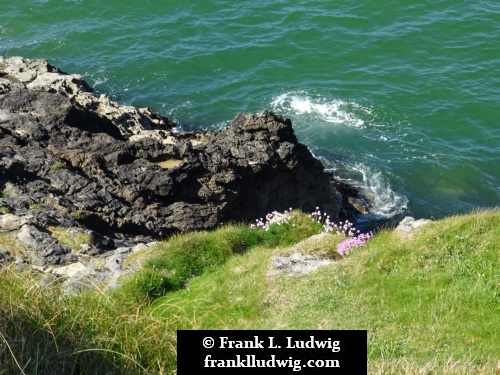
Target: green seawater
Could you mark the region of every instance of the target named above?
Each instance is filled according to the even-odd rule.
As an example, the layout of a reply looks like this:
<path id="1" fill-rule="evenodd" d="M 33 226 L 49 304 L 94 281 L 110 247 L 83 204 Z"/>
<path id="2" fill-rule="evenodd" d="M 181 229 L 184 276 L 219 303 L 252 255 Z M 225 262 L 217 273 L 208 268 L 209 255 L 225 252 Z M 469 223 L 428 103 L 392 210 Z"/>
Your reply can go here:
<path id="1" fill-rule="evenodd" d="M 105 93 L 122 103 L 150 107 L 176 121 L 181 129 L 218 129 L 227 125 L 238 111 L 256 113 L 268 109 L 291 117 L 298 138 L 337 176 L 357 184 L 374 199 L 373 216 L 441 217 L 479 207 L 496 207 L 500 199 L 500 2 L 496 0 L 416 1 L 412 0 L 268 1 L 90 0 L 0 0 L 0 55 L 48 59 L 50 63 L 69 73 L 80 73 L 100 93 Z"/>

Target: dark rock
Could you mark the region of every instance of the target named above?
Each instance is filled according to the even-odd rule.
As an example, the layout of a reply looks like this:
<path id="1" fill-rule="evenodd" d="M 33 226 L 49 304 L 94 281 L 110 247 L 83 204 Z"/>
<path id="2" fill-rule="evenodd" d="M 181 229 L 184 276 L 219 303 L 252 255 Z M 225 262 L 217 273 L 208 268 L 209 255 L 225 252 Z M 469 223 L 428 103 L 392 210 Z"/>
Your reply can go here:
<path id="1" fill-rule="evenodd" d="M 270 112 L 265 112 L 258 116 L 239 114 L 229 127 L 212 136 L 205 149 L 207 158 L 204 164 L 208 170 L 200 180 L 203 186 L 200 190 L 209 199 L 222 205 L 219 214 L 223 221 L 242 221 L 259 217 L 275 210 L 280 211 L 290 208 L 299 208 L 310 213 L 318 206 L 333 218 L 337 218 L 340 210 L 340 199 L 321 163 L 311 155 L 307 147 L 297 142 L 290 120 Z"/>
<path id="2" fill-rule="evenodd" d="M 304 145 L 298 143 L 290 120 L 268 111 L 258 116 L 238 114 L 229 127 L 217 132 L 198 132 L 174 133 L 172 122 L 146 108 L 120 106 L 103 95 L 97 97 L 79 75 L 67 75 L 43 60 L 0 57 L 0 191 L 4 192 L 0 199 L 11 214 L 19 216 L 33 215 L 29 226 L 25 225 L 16 233 L 27 247 L 38 249 L 32 261 L 39 264 L 65 262 L 72 256 L 69 250 L 56 244 L 49 244 L 51 236 L 42 229 L 50 225 L 69 227 L 80 226 L 91 229 L 99 239 L 91 246 L 110 249 L 114 246 L 132 246 L 138 235 L 144 242 L 180 231 L 211 229 L 228 222 L 252 221 L 274 210 L 282 211 L 291 207 L 311 212 L 318 207 L 334 220 L 354 212 L 351 207 L 362 207 L 363 201 L 343 198 L 332 182 L 332 178 Z"/>
<path id="3" fill-rule="evenodd" d="M 54 264 L 67 263 L 78 259 L 70 254 L 71 249 L 57 244 L 54 238 L 47 232 L 33 225 L 25 224 L 19 230 L 15 232 L 14 236 L 28 251 L 31 263 L 38 266 L 43 266 L 48 263 Z"/>
<path id="4" fill-rule="evenodd" d="M 11 255 L 9 251 L 0 249 L 0 264 L 4 264 L 12 262 L 14 259 Z"/>
<path id="5" fill-rule="evenodd" d="M 341 206 L 342 206 L 341 216 L 347 218 L 351 218 L 361 214 L 368 214 L 370 210 L 371 204 L 369 200 L 362 194 L 359 189 L 342 181 L 332 180 L 332 182 L 335 187 L 341 194 L 342 198 Z"/>

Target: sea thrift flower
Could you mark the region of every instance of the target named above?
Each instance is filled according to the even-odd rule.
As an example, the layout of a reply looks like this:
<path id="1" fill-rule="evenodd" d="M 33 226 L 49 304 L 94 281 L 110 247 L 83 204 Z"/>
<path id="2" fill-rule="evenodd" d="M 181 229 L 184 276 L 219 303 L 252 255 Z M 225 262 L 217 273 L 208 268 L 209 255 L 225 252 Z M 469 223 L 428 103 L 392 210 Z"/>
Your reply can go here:
<path id="1" fill-rule="evenodd" d="M 359 234 L 354 237 L 350 237 L 338 244 L 337 251 L 339 255 L 344 256 L 350 253 L 354 248 L 358 247 L 365 246 L 366 242 L 373 236 L 373 232 Z"/>
<path id="2" fill-rule="evenodd" d="M 326 213 L 322 213 L 319 209 L 319 207 L 316 207 L 316 211 L 315 211 L 308 216 L 315 222 L 319 224 L 321 224 L 323 233 L 329 233 L 335 230 L 337 225 L 330 221 L 330 216 Z"/>
<path id="3" fill-rule="evenodd" d="M 354 248 L 364 246 L 367 242 L 373 236 L 372 232 L 366 233 L 362 233 L 354 227 L 354 224 L 346 220 L 336 224 L 330 221 L 330 216 L 320 211 L 318 206 L 315 211 L 308 215 L 312 221 L 318 224 L 321 228 L 321 232 L 326 233 L 336 232 L 337 235 L 346 237 L 346 239 L 338 244 L 337 251 L 341 257 L 350 253 Z M 281 226 L 279 225 L 291 224 L 295 227 L 295 223 L 291 223 L 293 217 L 290 213 L 292 209 L 291 207 L 287 213 L 286 209 L 282 214 L 276 211 L 267 214 L 265 218 L 256 219 L 256 223 L 251 225 L 251 228 L 263 228 L 266 232 L 270 230 L 272 225 Z"/>
<path id="4" fill-rule="evenodd" d="M 292 220 L 293 216 L 291 215 L 285 209 L 284 213 L 280 213 L 275 211 L 266 215 L 265 220 L 262 218 L 256 220 L 256 224 L 252 224 L 250 228 L 261 228 L 265 230 L 265 231 L 269 231 L 271 225 L 281 225 L 288 224 Z M 292 211 L 291 207 L 289 211 Z"/>

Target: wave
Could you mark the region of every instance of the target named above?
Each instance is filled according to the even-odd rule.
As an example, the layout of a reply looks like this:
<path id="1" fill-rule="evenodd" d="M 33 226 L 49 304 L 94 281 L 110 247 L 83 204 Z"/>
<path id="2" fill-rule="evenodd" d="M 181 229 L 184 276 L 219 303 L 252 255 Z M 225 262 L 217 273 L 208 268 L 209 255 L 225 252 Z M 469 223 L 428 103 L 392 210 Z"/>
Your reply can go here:
<path id="1" fill-rule="evenodd" d="M 399 215 L 405 212 L 408 206 L 408 199 L 406 196 L 396 193 L 387 179 L 383 176 L 381 171 L 374 171 L 369 167 L 359 163 L 357 163 L 350 167 L 362 176 L 361 182 L 359 186 L 363 193 L 369 198 L 372 205 L 369 213 L 372 215 L 380 216 L 384 218 L 391 218 Z"/>
<path id="2" fill-rule="evenodd" d="M 271 103 L 272 109 L 288 116 L 298 116 L 309 115 L 311 120 L 318 120 L 329 123 L 342 125 L 357 128 L 363 128 L 366 122 L 360 117 L 359 113 L 369 113 L 370 109 L 362 106 L 354 102 L 348 102 L 338 99 L 329 99 L 319 96 L 315 96 L 303 91 L 287 93 L 277 96 Z"/>
<path id="3" fill-rule="evenodd" d="M 382 172 L 359 162 L 354 162 L 344 159 L 330 160 L 320 156 L 319 158 L 325 166 L 325 170 L 333 173 L 334 177 L 339 180 L 347 183 L 359 189 L 363 195 L 367 197 L 370 203 L 369 213 L 365 216 L 364 221 L 381 219 L 385 220 L 399 217 L 407 211 L 409 200 L 405 195 L 395 192 L 389 180 L 384 176 Z"/>
<path id="4" fill-rule="evenodd" d="M 323 164 L 326 170 L 332 172 L 336 179 L 346 182 L 358 188 L 369 200 L 371 205 L 369 214 L 362 220 L 385 220 L 396 219 L 407 210 L 409 201 L 407 197 L 396 192 L 393 188 L 387 176 L 376 167 L 381 165 L 379 157 L 356 148 L 357 143 L 353 138 L 362 137 L 382 148 L 391 148 L 394 140 L 397 144 L 401 142 L 400 137 L 394 133 L 391 123 L 394 119 L 388 119 L 393 115 L 382 109 L 377 110 L 370 106 L 362 105 L 352 101 L 346 101 L 303 91 L 295 91 L 275 96 L 270 105 L 272 110 L 291 118 L 298 135 L 302 142 L 309 146 L 310 150 Z M 360 161 L 368 155 L 373 164 L 368 165 L 364 161 Z M 335 129 L 345 129 L 346 131 L 335 131 Z"/>

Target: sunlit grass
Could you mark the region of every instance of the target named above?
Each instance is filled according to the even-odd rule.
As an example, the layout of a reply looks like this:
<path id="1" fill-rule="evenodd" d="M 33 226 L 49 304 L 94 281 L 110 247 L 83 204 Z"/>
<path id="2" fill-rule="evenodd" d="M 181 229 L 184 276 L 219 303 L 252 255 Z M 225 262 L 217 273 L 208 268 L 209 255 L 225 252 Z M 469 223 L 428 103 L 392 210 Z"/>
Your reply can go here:
<path id="1" fill-rule="evenodd" d="M 27 274 L 18 274 L 5 267 L 0 272 L 2 291 L 0 295 L 0 374 L 146 374 L 145 369 L 154 373 L 167 373 L 175 368 L 175 333 L 178 328 L 189 328 L 193 325 L 181 317 L 169 317 L 169 319 L 141 313 L 142 305 L 122 300 L 119 291 L 108 295 L 97 291 L 73 297 L 61 297 L 56 285 L 41 287 Z"/>
<path id="2" fill-rule="evenodd" d="M 273 256 L 290 254 L 297 250 L 289 246 L 318 232 L 306 215 L 297 213 L 296 227 L 275 228 L 275 232 L 252 229 L 242 225 L 227 226 L 215 231 L 178 235 L 147 250 L 142 255 L 143 269 L 133 275 L 118 289 L 104 293 L 97 289 L 77 296 L 63 297 L 57 283 L 40 288 L 33 273 L 17 274 L 5 266 L 0 272 L 0 374 L 95 374 L 167 374 L 176 368 L 176 330 L 184 329 L 368 329 L 368 372 L 375 374 L 498 374 L 500 326 L 500 276 L 499 265 L 500 211 L 493 210 L 452 217 L 425 225 L 409 238 L 402 237 L 391 231 L 383 231 L 345 258 L 337 257 L 335 250 L 342 237 L 326 237 L 299 248 L 303 252 L 325 256 L 337 260 L 330 265 L 304 276 L 267 276 Z M 178 282 L 172 289 L 162 287 L 161 277 Z"/>
<path id="3" fill-rule="evenodd" d="M 8 232 L 3 232 L 5 233 L 0 233 L 0 249 L 6 251 L 13 257 L 19 256 L 22 257 L 26 255 L 26 250 L 24 246 L 20 243 Z"/>

